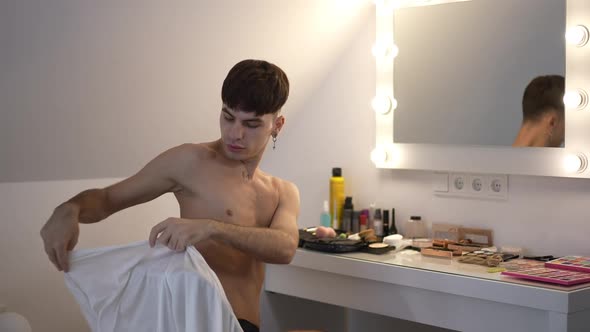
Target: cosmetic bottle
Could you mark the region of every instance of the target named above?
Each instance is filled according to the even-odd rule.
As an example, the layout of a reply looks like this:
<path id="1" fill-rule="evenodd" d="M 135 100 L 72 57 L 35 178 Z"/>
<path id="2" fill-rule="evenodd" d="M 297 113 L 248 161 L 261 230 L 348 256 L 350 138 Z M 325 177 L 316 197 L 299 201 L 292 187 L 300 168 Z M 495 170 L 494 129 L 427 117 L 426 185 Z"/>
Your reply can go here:
<path id="1" fill-rule="evenodd" d="M 384 236 L 383 231 L 383 222 L 381 214 L 381 209 L 377 209 L 375 210 L 374 221 L 374 225 L 375 235 L 380 237 Z"/>
<path id="2" fill-rule="evenodd" d="M 352 222 L 352 226 L 351 224 L 352 229 L 352 233 L 358 233 L 360 230 L 360 224 L 359 226 L 360 220 L 360 211 L 353 211 Z"/>
<path id="3" fill-rule="evenodd" d="M 323 210 L 321 214 L 320 215 L 320 225 L 326 227 L 330 227 L 331 225 L 331 217 L 329 209 L 329 202 L 326 200 L 323 205 Z"/>
<path id="4" fill-rule="evenodd" d="M 349 233 L 352 231 L 352 227 L 353 209 L 352 197 L 347 197 L 346 196 L 345 201 L 343 208 L 342 217 L 342 230 Z"/>
<path id="5" fill-rule="evenodd" d="M 360 215 L 359 226 L 359 230 L 360 232 L 364 231 L 368 229 L 368 222 L 367 215 L 361 213 Z"/>
<path id="6" fill-rule="evenodd" d="M 332 228 L 337 229 L 341 229 L 342 216 L 342 212 L 344 201 L 344 179 L 342 176 L 342 168 L 332 168 L 332 176 L 330 179 L 330 202 L 329 200 L 330 213 L 332 217 Z"/>
<path id="7" fill-rule="evenodd" d="M 395 208 L 392 208 L 391 211 L 391 218 L 389 226 L 389 235 L 398 234 L 398 231 L 396 226 L 395 217 Z"/>
<path id="8" fill-rule="evenodd" d="M 382 217 L 383 223 L 383 236 L 385 236 L 389 235 L 389 210 L 385 209 L 384 209 L 382 213 L 383 213 Z"/>
<path id="9" fill-rule="evenodd" d="M 375 203 L 371 203 L 369 209 L 368 229 L 374 229 L 374 225 L 375 207 Z"/>
<path id="10" fill-rule="evenodd" d="M 405 231 L 405 238 L 412 239 L 419 238 L 423 238 L 427 237 L 427 231 L 426 226 L 424 222 L 420 216 L 411 216 L 406 224 Z"/>

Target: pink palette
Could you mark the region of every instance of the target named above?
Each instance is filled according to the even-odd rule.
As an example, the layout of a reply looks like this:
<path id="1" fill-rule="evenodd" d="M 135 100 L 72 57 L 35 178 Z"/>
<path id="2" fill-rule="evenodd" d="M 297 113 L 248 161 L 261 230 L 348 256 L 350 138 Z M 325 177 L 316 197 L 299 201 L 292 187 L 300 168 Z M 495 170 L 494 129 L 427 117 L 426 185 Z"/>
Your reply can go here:
<path id="1" fill-rule="evenodd" d="M 589 282 L 590 282 L 590 273 L 543 267 L 536 268 L 513 271 L 506 271 L 502 272 L 502 275 L 507 275 L 513 277 L 538 281 L 557 284 L 568 286 Z"/>
<path id="2" fill-rule="evenodd" d="M 529 259 L 525 259 L 517 258 L 519 259 L 514 259 L 509 261 L 500 263 L 500 266 L 506 268 L 506 270 L 511 271 L 521 270 L 544 267 L 544 262 Z"/>
<path id="3" fill-rule="evenodd" d="M 561 258 L 550 261 L 545 263 L 545 267 L 560 269 L 565 270 L 569 270 L 590 273 L 590 257 L 578 256 L 566 256 Z"/>

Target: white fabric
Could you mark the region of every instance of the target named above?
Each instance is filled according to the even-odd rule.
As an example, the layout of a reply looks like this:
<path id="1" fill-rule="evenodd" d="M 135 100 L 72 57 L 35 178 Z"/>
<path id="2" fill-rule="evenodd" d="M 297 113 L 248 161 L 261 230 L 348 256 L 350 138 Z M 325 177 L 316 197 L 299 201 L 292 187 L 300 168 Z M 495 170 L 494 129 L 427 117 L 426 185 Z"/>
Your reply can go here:
<path id="1" fill-rule="evenodd" d="M 166 332 L 182 331 L 201 332 L 241 332 L 242 330 L 233 312 L 217 276 L 209 267 L 202 256 L 194 247 L 190 247 L 184 252 L 178 253 L 160 245 L 150 248 L 146 240 L 131 245 L 74 251 L 70 255 L 70 271 L 64 275 L 66 284 L 78 302 L 87 321 L 93 332 L 141 331 Z"/>

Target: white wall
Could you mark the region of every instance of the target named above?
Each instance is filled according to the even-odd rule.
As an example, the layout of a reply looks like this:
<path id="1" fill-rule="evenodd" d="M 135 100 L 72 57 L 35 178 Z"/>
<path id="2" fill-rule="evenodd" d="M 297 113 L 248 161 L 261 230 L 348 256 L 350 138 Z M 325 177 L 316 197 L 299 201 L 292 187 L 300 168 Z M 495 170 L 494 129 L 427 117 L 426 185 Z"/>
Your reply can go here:
<path id="1" fill-rule="evenodd" d="M 219 134 L 217 123 L 221 105 L 221 86 L 227 72 L 238 61 L 250 58 L 261 58 L 275 63 L 286 71 L 292 86 L 285 112 L 293 113 L 321 81 L 343 47 L 349 43 L 351 34 L 369 13 L 369 3 L 363 0 L 298 0 L 286 1 L 264 0 L 179 0 L 172 3 L 156 0 L 103 0 L 2 0 L 0 4 L 0 140 L 0 156 L 7 156 L 0 165 L 0 182 L 123 177 L 128 175 L 164 149 L 186 142 L 216 139 Z"/>
<path id="2" fill-rule="evenodd" d="M 586 236 L 590 231 L 586 206 L 590 190 L 590 181 L 585 180 L 529 177 L 510 177 L 510 199 L 505 202 L 477 201 L 434 197 L 431 192 L 430 173 L 413 171 L 376 170 L 367 157 L 374 143 L 374 116 L 368 105 L 374 93 L 374 64 L 370 51 L 374 36 L 374 17 L 359 25 L 348 29 L 352 42 L 319 64 L 313 62 L 313 56 L 301 61 L 322 69 L 318 79 L 306 82 L 313 85 L 295 110 L 287 111 L 287 124 L 277 143 L 277 150 L 268 150 L 262 167 L 267 171 L 295 182 L 301 191 L 302 211 L 299 222 L 301 227 L 317 224 L 323 200 L 328 197 L 328 180 L 332 166 L 342 166 L 347 183 L 347 193 L 354 196 L 356 207 L 367 206 L 372 200 L 382 206 L 395 207 L 400 221 L 412 214 L 420 214 L 430 221 L 459 223 L 468 226 L 490 227 L 494 229 L 497 242 L 502 244 L 521 245 L 536 253 L 561 255 L 567 253 L 590 254 Z M 74 194 L 89 187 L 99 187 L 112 183 L 115 178 L 96 176 L 90 180 L 0 183 L 0 301 L 26 316 L 31 322 L 35 331 L 86 331 L 85 324 L 75 303 L 63 285 L 62 275 L 53 269 L 42 249 L 39 231 L 54 206 Z M 79 248 L 122 243 L 145 239 L 152 225 L 171 215 L 178 215 L 176 204 L 170 196 L 116 215 L 106 222 L 94 225 L 83 225 Z M 9 158 L 19 157 L 5 151 L 27 154 L 21 162 L 40 163 L 35 153 L 30 153 L 18 144 L 25 136 L 18 136 L 12 141 L 11 150 L 3 150 L 1 165 Z M 398 324 L 393 320 L 374 319 L 360 312 L 349 315 L 392 327 Z M 196 141 L 215 136 L 218 129 L 214 126 L 193 135 Z M 26 124 L 42 126 L 33 115 L 44 115 L 44 108 L 30 108 L 33 116 Z M 135 147 L 151 158 L 150 142 Z M 142 164 L 144 157 L 138 158 L 136 149 L 122 153 L 132 154 L 133 163 Z M 291 64 L 300 62 L 293 54 L 289 56 Z M 102 163 L 116 163 L 115 159 L 102 159 Z M 1 103 L 4 117 L 6 105 Z M 351 323 L 350 331 L 354 330 L 355 323 Z M 32 91 L 24 90 L 23 97 Z M 214 63 L 215 58 L 205 58 Z M 157 100 L 164 105 L 167 100 Z M 215 117 L 207 113 L 207 118 Z"/>

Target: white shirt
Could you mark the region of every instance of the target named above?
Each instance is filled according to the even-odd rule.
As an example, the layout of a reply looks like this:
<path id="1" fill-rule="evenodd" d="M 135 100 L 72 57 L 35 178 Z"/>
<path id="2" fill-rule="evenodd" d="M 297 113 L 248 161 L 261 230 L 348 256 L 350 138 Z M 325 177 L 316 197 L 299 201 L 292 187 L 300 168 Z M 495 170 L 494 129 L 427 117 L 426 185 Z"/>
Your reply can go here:
<path id="1" fill-rule="evenodd" d="M 184 252 L 175 252 L 162 245 L 150 248 L 147 240 L 129 245 L 73 251 L 70 255 L 70 271 L 65 274 L 65 282 L 79 304 L 86 319 L 93 332 L 131 332 L 135 331 L 172 332 L 176 331 L 207 332 L 221 331 L 225 332 L 242 331 L 227 299 L 219 280 L 198 251 L 192 245 Z"/>

